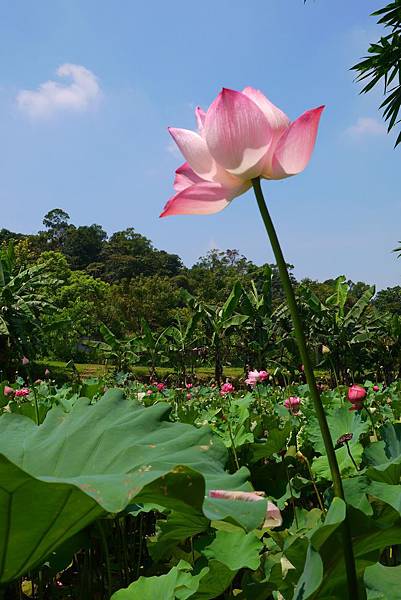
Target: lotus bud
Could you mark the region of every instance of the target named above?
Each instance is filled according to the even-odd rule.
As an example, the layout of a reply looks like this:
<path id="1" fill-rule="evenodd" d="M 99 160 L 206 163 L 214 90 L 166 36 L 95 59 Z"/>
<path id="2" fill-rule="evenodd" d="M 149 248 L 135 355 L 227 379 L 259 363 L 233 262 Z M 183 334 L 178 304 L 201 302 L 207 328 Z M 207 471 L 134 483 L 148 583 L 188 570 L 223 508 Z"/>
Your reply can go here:
<path id="1" fill-rule="evenodd" d="M 348 398 L 349 402 L 353 403 L 361 404 L 366 395 L 366 390 L 362 386 L 354 384 L 348 390 Z"/>

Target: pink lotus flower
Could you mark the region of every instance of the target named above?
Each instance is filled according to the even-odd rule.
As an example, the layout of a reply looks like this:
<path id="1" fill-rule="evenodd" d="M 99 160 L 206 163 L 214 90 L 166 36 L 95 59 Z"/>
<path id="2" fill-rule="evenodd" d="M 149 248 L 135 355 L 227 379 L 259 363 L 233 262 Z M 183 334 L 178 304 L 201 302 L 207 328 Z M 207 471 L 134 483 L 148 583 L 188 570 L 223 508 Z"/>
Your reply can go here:
<path id="1" fill-rule="evenodd" d="M 268 379 L 269 379 L 269 373 L 266 371 L 263 370 L 259 371 L 259 381 L 262 382 Z"/>
<path id="2" fill-rule="evenodd" d="M 186 395 L 186 397 L 189 401 L 191 398 L 192 397 L 190 392 L 189 391 Z"/>
<path id="3" fill-rule="evenodd" d="M 23 366 L 27 366 L 29 363 L 29 359 L 25 356 L 23 356 L 22 361 L 21 361 Z"/>
<path id="4" fill-rule="evenodd" d="M 22 388 L 20 389 L 15 391 L 15 397 L 25 397 L 29 395 L 30 394 L 30 390 L 27 388 Z"/>
<path id="5" fill-rule="evenodd" d="M 352 403 L 362 403 L 362 402 L 366 395 L 366 390 L 362 386 L 354 384 L 348 390 L 348 400 Z"/>
<path id="6" fill-rule="evenodd" d="M 246 384 L 251 386 L 254 387 L 258 382 L 262 382 L 269 378 L 269 374 L 265 371 L 261 370 L 262 371 L 259 371 L 255 369 L 254 371 L 250 371 L 249 370 L 247 379 L 245 381 Z"/>
<path id="7" fill-rule="evenodd" d="M 5 385 L 3 390 L 3 394 L 6 396 L 14 394 L 15 390 L 9 386 Z"/>
<path id="8" fill-rule="evenodd" d="M 45 377 L 49 377 L 50 375 L 50 371 L 47 367 L 45 370 Z"/>
<path id="9" fill-rule="evenodd" d="M 247 492 L 239 491 L 217 490 L 210 490 L 208 494 L 210 498 L 238 501 L 253 502 L 263 501 L 265 496 L 264 492 Z M 282 517 L 280 511 L 276 505 L 269 501 L 268 500 L 265 519 L 262 527 L 271 528 L 282 526 Z"/>
<path id="10" fill-rule="evenodd" d="M 153 394 L 153 390 L 149 389 L 146 391 L 146 395 L 150 396 L 151 395 Z"/>
<path id="11" fill-rule="evenodd" d="M 378 385 L 374 385 L 373 387 L 373 391 L 378 392 L 380 388 L 379 387 Z"/>
<path id="12" fill-rule="evenodd" d="M 174 186 L 176 193 L 167 203 L 160 217 L 181 214 L 211 214 L 222 210 L 235 198 L 250 189 L 252 178 L 281 179 L 300 173 L 307 166 L 313 150 L 323 106 L 307 111 L 293 122 L 258 90 L 248 87 L 241 92 L 224 88 L 210 106 L 206 113 L 199 107 L 195 111 L 199 132 L 171 127 L 169 131 L 186 160 L 176 171 Z"/>
<path id="13" fill-rule="evenodd" d="M 299 407 L 301 403 L 301 399 L 298 397 L 289 397 L 284 401 L 284 405 L 291 413 L 295 415 L 299 413 Z"/>
<path id="14" fill-rule="evenodd" d="M 193 386 L 193 384 L 191 383 L 187 383 L 186 385 L 186 389 L 188 389 L 188 390 L 192 388 Z"/>
<path id="15" fill-rule="evenodd" d="M 230 383 L 226 382 L 228 383 L 224 383 L 221 387 L 220 392 L 221 395 L 225 395 L 234 391 L 234 386 Z"/>
<path id="16" fill-rule="evenodd" d="M 252 386 L 252 387 L 256 385 L 259 380 L 259 372 L 256 370 L 253 371 L 250 371 L 249 370 L 247 379 L 245 381 L 246 384 Z"/>
<path id="17" fill-rule="evenodd" d="M 164 383 L 157 383 L 156 387 L 159 392 L 162 392 L 165 388 L 166 387 Z"/>

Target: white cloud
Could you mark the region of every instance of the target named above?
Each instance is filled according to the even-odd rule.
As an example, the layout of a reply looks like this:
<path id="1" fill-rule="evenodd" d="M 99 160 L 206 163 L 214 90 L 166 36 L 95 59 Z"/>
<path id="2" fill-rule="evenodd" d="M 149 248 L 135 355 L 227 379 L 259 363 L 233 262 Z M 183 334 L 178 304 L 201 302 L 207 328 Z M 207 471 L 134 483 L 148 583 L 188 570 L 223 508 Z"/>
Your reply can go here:
<path id="1" fill-rule="evenodd" d="M 60 66 L 57 70 L 57 76 L 71 78 L 73 82 L 65 84 L 50 80 L 43 83 L 39 86 L 37 90 L 23 90 L 18 93 L 16 100 L 19 109 L 33 118 L 46 118 L 58 112 L 67 111 L 83 112 L 92 106 L 99 97 L 101 92 L 97 78 L 92 72 L 81 65 L 76 65 L 67 63 Z"/>
<path id="2" fill-rule="evenodd" d="M 172 140 L 166 145 L 166 149 L 168 153 L 176 157 L 181 155 L 179 148 L 178 148 L 176 143 Z"/>
<path id="3" fill-rule="evenodd" d="M 357 119 L 355 124 L 346 129 L 345 133 L 350 137 L 355 139 L 359 139 L 366 136 L 374 136 L 387 134 L 386 133 L 387 130 L 384 124 L 380 121 L 376 119 L 369 117 L 361 117 Z"/>

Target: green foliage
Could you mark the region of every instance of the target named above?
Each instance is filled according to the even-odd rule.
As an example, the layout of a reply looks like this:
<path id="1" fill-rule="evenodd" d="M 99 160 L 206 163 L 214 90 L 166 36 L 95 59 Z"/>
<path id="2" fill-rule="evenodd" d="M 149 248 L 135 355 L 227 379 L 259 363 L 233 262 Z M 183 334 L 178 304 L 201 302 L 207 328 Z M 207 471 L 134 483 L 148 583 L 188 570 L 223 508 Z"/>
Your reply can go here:
<path id="1" fill-rule="evenodd" d="M 245 503 L 220 502 L 212 499 L 204 500 L 205 488 L 239 489 L 246 484 L 247 470 L 242 470 L 232 477 L 224 472 L 225 450 L 212 436 L 209 430 L 166 421 L 169 406 L 160 403 L 146 409 L 124 399 L 120 391 L 110 391 L 93 406 L 82 397 L 67 414 L 60 406 L 51 410 L 42 425 L 37 427 L 30 418 L 5 413 L 0 419 L 0 463 L 2 487 L 0 494 L 2 539 L 6 540 L 0 551 L 0 581 L 11 580 L 44 561 L 51 552 L 67 539 L 104 514 L 122 512 L 131 502 L 155 502 L 167 508 L 190 514 L 204 514 L 211 519 L 230 518 L 246 527 L 252 528 L 262 521 L 265 501 L 257 512 Z M 30 500 L 29 511 L 22 510 L 28 496 Z"/>
<path id="2" fill-rule="evenodd" d="M 125 590 L 121 590 L 112 595 L 112 600 L 134 600 L 138 598 L 152 598 L 152 600 L 185 600 L 193 596 L 197 591 L 202 578 L 209 570 L 206 566 L 199 574 L 195 576 L 191 574 L 191 565 L 181 560 L 176 567 L 173 567 L 168 574 L 157 577 L 142 577 L 132 584 Z"/>
<path id="3" fill-rule="evenodd" d="M 20 270 L 16 270 L 14 246 L 11 241 L 7 247 L 0 251 L 0 368 L 7 373 L 11 371 L 13 359 L 18 361 L 23 355 L 33 355 L 40 346 L 43 325 L 41 318 L 47 313 L 53 322 L 55 309 L 45 294 L 45 290 L 50 286 L 55 286 L 57 282 L 48 271 L 45 263 Z"/>
<path id="4" fill-rule="evenodd" d="M 383 36 L 375 43 L 371 44 L 368 50 L 370 56 L 366 57 L 351 68 L 357 71 L 357 80 L 365 83 L 361 93 L 367 93 L 383 81 L 385 98 L 379 107 L 384 109 L 383 114 L 388 126 L 388 132 L 399 122 L 398 117 L 401 105 L 401 5 L 400 0 L 394 0 L 384 7 L 371 14 L 379 17 L 378 24 L 382 25 L 391 32 Z M 399 133 L 395 145 L 396 147 L 401 141 L 401 133 Z"/>

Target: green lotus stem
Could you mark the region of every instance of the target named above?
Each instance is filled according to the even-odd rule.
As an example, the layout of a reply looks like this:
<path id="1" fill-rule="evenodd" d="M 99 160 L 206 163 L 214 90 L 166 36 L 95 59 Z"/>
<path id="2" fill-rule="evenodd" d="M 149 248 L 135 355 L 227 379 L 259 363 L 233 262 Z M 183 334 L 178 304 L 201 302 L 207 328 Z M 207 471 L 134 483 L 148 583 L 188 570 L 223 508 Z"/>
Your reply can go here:
<path id="1" fill-rule="evenodd" d="M 230 393 L 226 395 L 228 401 L 229 409 L 229 413 L 227 417 L 227 423 L 232 450 L 234 458 L 234 460 L 237 470 L 241 469 L 240 468 L 240 467 L 236 450 L 235 442 L 230 421 L 231 403 L 231 398 Z"/>
<path id="2" fill-rule="evenodd" d="M 304 371 L 314 405 L 329 464 L 335 496 L 345 500 L 341 476 L 331 436 L 324 409 L 317 386 L 312 365 L 307 348 L 306 341 L 293 289 L 279 241 L 264 198 L 259 177 L 251 180 L 260 212 L 273 250 L 281 281 L 286 297 L 294 328 L 297 344 L 304 367 Z M 347 573 L 349 598 L 353 600 L 358 600 L 359 596 L 354 555 L 353 551 L 351 530 L 348 516 L 347 514 L 342 528 L 344 555 Z"/>
<path id="3" fill-rule="evenodd" d="M 363 407 L 367 413 L 369 418 L 371 422 L 373 433 L 374 441 L 378 441 L 378 438 L 375 425 L 375 422 L 372 414 L 366 406 L 367 405 L 363 405 Z"/>
<path id="4" fill-rule="evenodd" d="M 327 512 L 325 509 L 321 496 L 317 487 L 315 479 L 308 459 L 306 456 L 302 455 L 302 460 L 306 463 L 307 467 L 312 484 L 316 495 L 319 506 L 323 514 Z"/>
<path id="5" fill-rule="evenodd" d="M 358 473 L 359 473 L 359 469 L 357 464 L 351 452 L 351 451 L 348 440 L 347 442 L 346 440 L 345 443 L 347 450 L 348 455 L 352 462 L 357 472 Z"/>
<path id="6" fill-rule="evenodd" d="M 35 385 L 32 380 L 31 386 L 33 391 L 34 396 L 35 412 L 36 423 L 39 427 L 40 423 L 40 419 L 39 406 Z"/>
<path id="7" fill-rule="evenodd" d="M 110 598 L 112 594 L 112 582 L 111 569 L 110 558 L 107 541 L 103 525 L 99 519 L 95 524 L 98 530 L 100 537 L 103 551 L 106 568 L 107 584 L 107 592 Z"/>

